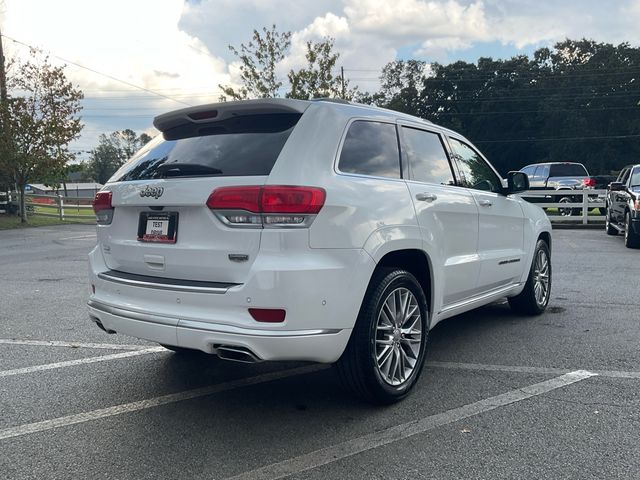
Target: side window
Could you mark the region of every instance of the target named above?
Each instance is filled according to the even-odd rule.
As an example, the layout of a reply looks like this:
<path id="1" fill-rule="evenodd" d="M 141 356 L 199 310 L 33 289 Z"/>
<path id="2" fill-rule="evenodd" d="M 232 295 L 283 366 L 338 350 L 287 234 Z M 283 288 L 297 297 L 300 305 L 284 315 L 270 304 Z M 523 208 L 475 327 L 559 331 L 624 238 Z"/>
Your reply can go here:
<path id="1" fill-rule="evenodd" d="M 408 160 L 410 167 L 412 179 L 416 181 L 434 183 L 444 185 L 454 185 L 455 183 L 451 167 L 442 143 L 438 134 L 407 127 L 402 127 L 402 149 L 404 157 Z"/>
<path id="2" fill-rule="evenodd" d="M 354 121 L 349 128 L 341 152 L 338 165 L 341 172 L 382 177 L 401 178 L 400 167 L 400 160 L 396 128 L 394 124 L 365 121 Z"/>
<path id="3" fill-rule="evenodd" d="M 640 167 L 636 167 L 633 171 L 630 178 L 629 187 L 631 187 L 640 186 Z"/>
<path id="4" fill-rule="evenodd" d="M 535 168 L 534 173 L 530 176 L 530 180 L 532 180 L 536 181 L 540 179 L 540 175 L 541 173 L 542 167 L 539 166 Z"/>
<path id="5" fill-rule="evenodd" d="M 626 169 L 625 169 L 621 172 L 617 181 L 622 183 L 625 184 L 629 176 L 631 170 L 628 168 Z"/>
<path id="6" fill-rule="evenodd" d="M 495 192 L 500 192 L 502 188 L 502 183 L 498 177 L 484 159 L 472 148 L 466 144 L 460 141 L 450 137 L 449 141 L 455 158 L 463 177 L 461 182 L 462 186 L 479 190 Z"/>
<path id="7" fill-rule="evenodd" d="M 545 165 L 540 167 L 539 168 L 536 172 L 536 180 L 539 181 L 545 181 L 547 180 L 549 176 L 550 167 L 549 165 Z"/>
<path id="8" fill-rule="evenodd" d="M 534 174 L 536 167 L 530 166 L 521 169 L 521 172 L 525 173 L 530 179 L 530 180 L 533 179 Z"/>

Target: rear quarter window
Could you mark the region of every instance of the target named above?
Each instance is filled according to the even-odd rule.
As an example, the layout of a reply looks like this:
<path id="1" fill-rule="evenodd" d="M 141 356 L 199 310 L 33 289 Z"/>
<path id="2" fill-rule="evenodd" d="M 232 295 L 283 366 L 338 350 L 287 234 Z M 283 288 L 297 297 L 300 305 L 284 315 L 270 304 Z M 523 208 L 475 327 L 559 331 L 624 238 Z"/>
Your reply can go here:
<path id="1" fill-rule="evenodd" d="M 301 114 L 262 114 L 237 117 L 208 124 L 190 124 L 180 127 L 180 131 L 172 131 L 158 136 L 137 153 L 112 176 L 110 182 L 179 177 L 208 176 L 254 176 L 269 175 L 285 143 L 300 118 Z"/>
<path id="2" fill-rule="evenodd" d="M 555 164 L 550 166 L 550 177 L 581 177 L 588 176 L 587 170 L 583 165 L 579 164 Z"/>
<path id="3" fill-rule="evenodd" d="M 367 121 L 354 121 L 350 126 L 344 141 L 338 164 L 340 172 L 380 177 L 401 178 L 399 149 L 396 128 L 395 124 Z"/>

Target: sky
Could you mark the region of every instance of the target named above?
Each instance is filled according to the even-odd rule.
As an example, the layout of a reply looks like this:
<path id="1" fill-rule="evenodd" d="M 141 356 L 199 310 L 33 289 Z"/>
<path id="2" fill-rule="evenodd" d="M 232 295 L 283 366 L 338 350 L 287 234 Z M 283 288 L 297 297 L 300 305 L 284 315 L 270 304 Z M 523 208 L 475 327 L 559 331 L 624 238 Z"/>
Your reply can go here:
<path id="1" fill-rule="evenodd" d="M 82 116 L 85 125 L 80 138 L 70 146 L 83 159 L 95 147 L 99 134 L 127 128 L 153 134 L 152 120 L 155 115 L 178 108 L 217 101 L 220 92 L 219 85 L 237 85 L 239 64 L 227 46 L 247 43 L 253 30 L 276 24 L 278 31 L 292 31 L 292 46 L 289 54 L 279 67 L 279 76 L 285 80 L 288 70 L 304 65 L 304 43 L 332 36 L 347 78 L 362 91 L 376 91 L 380 69 L 387 63 L 397 59 L 417 58 L 429 62 L 475 61 L 480 57 L 506 58 L 521 54 L 532 54 L 536 49 L 566 38 L 591 38 L 603 42 L 640 44 L 640 0 L 267 0 L 0 0 L 0 22 L 6 57 L 27 57 L 28 48 L 10 39 L 42 49 L 57 63 L 67 63 L 66 74 L 85 94 Z"/>

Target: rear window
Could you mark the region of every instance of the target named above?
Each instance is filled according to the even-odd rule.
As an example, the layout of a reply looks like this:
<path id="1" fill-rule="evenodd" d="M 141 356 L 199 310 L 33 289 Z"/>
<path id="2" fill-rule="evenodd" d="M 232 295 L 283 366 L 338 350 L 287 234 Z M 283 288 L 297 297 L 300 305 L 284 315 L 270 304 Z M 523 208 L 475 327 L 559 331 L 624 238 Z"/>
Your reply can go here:
<path id="1" fill-rule="evenodd" d="M 396 128 L 394 124 L 365 121 L 355 121 L 350 126 L 342 148 L 338 166 L 341 172 L 380 177 L 400 178 L 400 158 Z"/>
<path id="2" fill-rule="evenodd" d="M 110 182 L 179 177 L 210 176 L 246 176 L 269 175 L 283 147 L 301 115 L 297 114 L 263 114 L 237 117 L 209 124 L 191 124 L 157 137 L 139 151 L 112 176 Z"/>
<path id="3" fill-rule="evenodd" d="M 570 177 L 580 177 L 589 176 L 584 166 L 580 164 L 552 164 L 550 170 L 550 177 L 561 177 L 565 176 Z"/>

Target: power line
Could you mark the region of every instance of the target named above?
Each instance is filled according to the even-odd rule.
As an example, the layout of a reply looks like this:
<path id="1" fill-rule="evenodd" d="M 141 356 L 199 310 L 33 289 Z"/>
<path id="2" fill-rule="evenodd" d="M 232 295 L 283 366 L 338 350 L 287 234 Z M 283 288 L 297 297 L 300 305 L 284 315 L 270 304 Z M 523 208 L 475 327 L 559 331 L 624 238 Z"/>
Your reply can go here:
<path id="1" fill-rule="evenodd" d="M 190 104 L 155 91 L 129 82 L 85 66 L 54 54 L 50 52 L 50 55 L 60 60 L 80 68 L 87 70 L 91 72 L 111 79 L 129 86 L 164 98 L 170 100 L 189 106 L 191 106 Z M 35 47 L 15 39 L 6 35 L 2 34 L 2 37 L 6 38 L 18 44 L 37 50 Z"/>
<path id="2" fill-rule="evenodd" d="M 639 107 L 635 106 L 636 107 L 615 107 L 591 108 L 573 109 L 537 110 L 526 110 L 504 111 L 473 112 L 435 112 L 433 116 L 451 116 L 468 115 L 472 116 L 479 115 L 508 114 L 539 113 L 550 113 L 573 112 L 594 112 L 628 110 L 639 110 Z"/>

